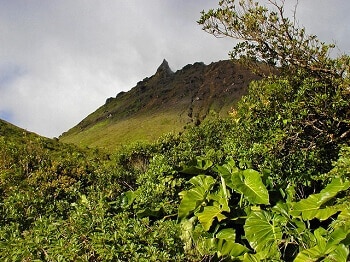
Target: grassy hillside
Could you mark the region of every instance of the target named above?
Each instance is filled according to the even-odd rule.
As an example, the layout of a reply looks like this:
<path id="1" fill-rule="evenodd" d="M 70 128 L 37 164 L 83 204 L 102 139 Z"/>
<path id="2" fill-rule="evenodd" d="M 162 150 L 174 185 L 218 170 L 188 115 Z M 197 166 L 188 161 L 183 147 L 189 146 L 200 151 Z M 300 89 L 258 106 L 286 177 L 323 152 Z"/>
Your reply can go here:
<path id="1" fill-rule="evenodd" d="M 8 140 L 15 141 L 19 143 L 23 142 L 24 143 L 29 140 L 34 139 L 40 137 L 34 133 L 28 131 L 18 127 L 6 121 L 0 119 L 0 137 L 5 138 Z"/>
<path id="2" fill-rule="evenodd" d="M 185 127 L 198 124 L 213 113 L 226 117 L 231 109 L 246 92 L 248 84 L 253 80 L 259 78 L 250 71 L 243 67 L 230 61 L 222 61 L 206 65 L 200 62 L 187 66 L 173 73 L 165 59 L 154 75 L 141 81 L 128 92 L 122 92 L 115 97 L 107 99 L 105 104 L 85 118 L 76 126 L 61 135 L 60 140 L 64 142 L 70 142 L 81 146 L 102 147 L 108 150 L 133 141 L 154 141 L 160 136 L 166 133 L 183 131 Z"/>
<path id="3" fill-rule="evenodd" d="M 162 113 L 151 115 L 140 115 L 121 120 L 114 123 L 112 123 L 108 120 L 102 121 L 83 132 L 78 131 L 67 136 L 59 138 L 66 143 L 73 143 L 80 146 L 99 147 L 106 149 L 104 150 L 112 151 L 117 148 L 119 148 L 123 145 L 134 143 L 136 141 L 143 142 L 156 141 L 161 135 L 169 132 L 173 133 L 177 133 L 183 130 L 183 126 L 187 123 L 181 122 L 181 120 L 176 113 L 170 112 L 162 112 Z"/>

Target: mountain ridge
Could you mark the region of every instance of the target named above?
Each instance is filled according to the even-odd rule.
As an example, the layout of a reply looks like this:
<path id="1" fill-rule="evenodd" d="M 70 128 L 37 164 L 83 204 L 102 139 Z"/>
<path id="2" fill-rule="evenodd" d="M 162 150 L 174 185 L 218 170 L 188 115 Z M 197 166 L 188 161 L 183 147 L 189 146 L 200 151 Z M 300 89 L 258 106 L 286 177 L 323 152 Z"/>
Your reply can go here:
<path id="1" fill-rule="evenodd" d="M 35 133 L 22 128 L 15 125 L 5 120 L 1 119 L 0 120 L 0 137 L 1 137 L 7 140 L 17 140 L 22 143 L 22 142 L 26 142 L 27 137 L 28 138 L 36 138 L 41 137 L 46 139 L 46 138 Z"/>
<path id="2" fill-rule="evenodd" d="M 260 77 L 241 65 L 230 60 L 223 60 L 205 65 L 202 61 L 187 65 L 173 73 L 165 58 L 154 74 L 140 81 L 131 89 L 127 92 L 120 92 L 114 97 L 107 98 L 105 103 L 75 126 L 60 136 L 60 140 L 86 146 L 109 147 L 139 140 L 151 141 L 156 139 L 161 135 L 168 132 L 180 132 L 186 125 L 197 125 L 213 111 L 217 114 L 227 116 L 230 110 L 243 95 L 247 93 L 247 87 L 251 81 L 260 79 Z"/>

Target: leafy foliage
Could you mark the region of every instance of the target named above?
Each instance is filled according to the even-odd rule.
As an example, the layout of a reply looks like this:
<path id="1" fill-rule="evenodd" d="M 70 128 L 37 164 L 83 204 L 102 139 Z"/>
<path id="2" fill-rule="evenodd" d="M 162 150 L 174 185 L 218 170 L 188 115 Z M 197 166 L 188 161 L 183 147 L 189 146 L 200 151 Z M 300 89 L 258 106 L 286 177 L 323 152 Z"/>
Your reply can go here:
<path id="1" fill-rule="evenodd" d="M 160 156 L 150 160 L 148 173 L 140 175 L 145 168 L 132 168 L 129 164 L 116 167 L 115 163 L 123 163 L 126 155 L 118 154 L 118 160 L 97 151 L 83 150 L 78 148 L 35 136 L 28 140 L 7 139 L 2 135 L 0 157 L 2 164 L 0 170 L 1 201 L 0 210 L 1 221 L 0 226 L 0 259 L 6 261 L 32 261 L 36 260 L 51 261 L 106 261 L 110 260 L 135 261 L 182 261 L 183 249 L 179 236 L 179 227 L 174 219 L 157 220 L 172 212 L 174 207 L 163 198 L 164 192 L 171 195 L 171 191 L 165 189 L 166 182 L 162 174 L 166 172 L 172 173 Z M 135 172 L 139 175 L 133 183 L 135 191 L 128 191 L 130 179 L 126 182 L 124 172 Z M 168 183 L 172 186 L 172 179 L 168 178 Z M 154 190 L 156 185 L 162 185 Z M 168 202 L 174 202 L 171 197 Z M 163 170 L 159 163 L 163 163 Z M 155 197 L 159 198 L 157 203 Z"/>
<path id="2" fill-rule="evenodd" d="M 202 12 L 201 19 L 197 22 L 203 26 L 203 30 L 218 37 L 223 36 L 241 40 L 234 48 L 231 54 L 231 58 L 239 58 L 245 63 L 249 65 L 262 62 L 273 67 L 278 66 L 286 75 L 291 76 L 299 72 L 300 69 L 305 70 L 309 76 L 326 78 L 331 77 L 341 77 L 348 74 L 350 60 L 348 56 L 343 56 L 336 60 L 329 58 L 329 51 L 336 46 L 328 45 L 322 42 L 314 35 L 308 35 L 303 27 L 300 28 L 296 18 L 296 3 L 293 19 L 285 16 L 284 7 L 284 0 L 267 0 L 268 5 L 264 5 L 257 1 L 251 0 L 238 1 L 236 0 L 223 0 L 219 2 L 219 8 L 215 10 L 212 9 L 207 12 Z"/>
<path id="3" fill-rule="evenodd" d="M 242 170 L 234 168 L 232 160 L 214 169 L 222 179 L 216 179 L 212 176 L 201 174 L 190 179 L 192 187 L 180 194 L 182 198 L 179 208 L 179 216 L 184 230 L 183 239 L 188 250 L 195 248 L 199 253 L 214 257 L 236 259 L 244 261 L 267 260 L 276 260 L 315 261 L 321 258 L 335 258 L 340 261 L 347 261 L 349 250 L 347 239 L 350 235 L 349 218 L 349 211 L 348 197 L 336 197 L 349 189 L 350 181 L 340 175 L 334 178 L 319 193 L 311 194 L 306 198 L 295 202 L 296 192 L 293 186 L 285 189 L 280 189 L 282 193 L 277 198 L 273 189 L 269 190 L 262 182 L 260 174 L 252 169 Z M 252 177 L 247 184 L 258 190 L 241 190 L 238 186 L 243 183 L 235 177 L 240 173 Z M 274 195 L 276 204 L 269 204 L 268 195 Z M 190 202 L 191 197 L 194 201 Z"/>
<path id="4" fill-rule="evenodd" d="M 243 163 L 247 163 L 261 171 L 268 169 L 279 179 L 283 182 L 286 178 L 301 182 L 310 181 L 310 178 L 328 172 L 331 168 L 332 161 L 336 160 L 340 145 L 349 141 L 348 135 L 350 128 L 348 119 L 349 109 L 349 94 L 344 93 L 344 89 L 340 86 L 330 86 L 315 79 L 307 78 L 298 83 L 284 78 L 280 79 L 269 79 L 257 82 L 251 84 L 248 95 L 241 100 L 236 111 L 234 111 L 234 116 L 237 123 L 226 144 L 227 148 L 225 151 L 229 152 Z"/>
<path id="5" fill-rule="evenodd" d="M 233 54 L 239 54 L 243 61 L 258 62 L 260 69 L 265 69 L 261 62 L 279 66 L 279 74 L 251 84 L 249 94 L 242 99 L 230 119 L 211 119 L 178 135 L 168 134 L 152 144 L 135 144 L 107 154 L 97 150 L 83 149 L 54 140 L 43 138 L 0 121 L 0 260 L 6 261 L 345 261 L 349 260 L 350 233 L 350 161 L 349 84 L 347 55 L 333 60 L 327 55 L 331 47 L 306 34 L 304 29 L 297 29 L 294 22 L 284 17 L 283 8 L 277 1 L 268 1 L 276 10 L 272 11 L 250 0 L 237 2 L 220 0 L 221 8 L 204 13 L 200 22 L 213 33 L 239 37 L 251 42 L 243 42 L 236 47 Z"/>

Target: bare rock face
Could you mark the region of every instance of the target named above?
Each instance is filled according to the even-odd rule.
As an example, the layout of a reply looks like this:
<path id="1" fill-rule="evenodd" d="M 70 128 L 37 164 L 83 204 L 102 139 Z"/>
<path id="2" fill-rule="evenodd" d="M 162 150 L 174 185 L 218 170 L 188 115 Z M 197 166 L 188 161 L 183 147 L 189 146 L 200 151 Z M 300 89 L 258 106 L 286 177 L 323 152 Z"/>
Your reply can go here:
<path id="1" fill-rule="evenodd" d="M 172 74 L 173 74 L 173 72 L 170 68 L 168 63 L 166 59 L 164 59 L 162 63 L 158 68 L 156 72 L 155 76 L 162 78 L 164 78 Z"/>

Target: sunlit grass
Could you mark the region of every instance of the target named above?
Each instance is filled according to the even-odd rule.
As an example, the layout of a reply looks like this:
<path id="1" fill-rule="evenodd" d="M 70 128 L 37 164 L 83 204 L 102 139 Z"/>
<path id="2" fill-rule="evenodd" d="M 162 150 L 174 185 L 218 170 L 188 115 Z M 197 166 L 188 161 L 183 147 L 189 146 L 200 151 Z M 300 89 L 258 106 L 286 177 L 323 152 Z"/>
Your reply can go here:
<path id="1" fill-rule="evenodd" d="M 154 141 L 162 135 L 166 133 L 176 133 L 181 131 L 186 124 L 185 120 L 176 113 L 172 112 L 164 112 L 154 115 L 145 115 L 137 116 L 116 122 L 109 123 L 108 120 L 101 122 L 85 130 L 73 133 L 63 137 L 59 140 L 66 143 L 73 143 L 83 147 L 87 146 L 92 147 L 104 148 L 110 151 L 119 148 L 124 145 L 140 141 L 140 142 L 149 141 L 147 142 Z"/>

